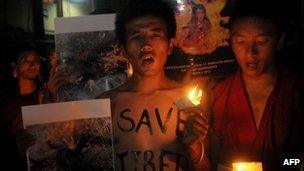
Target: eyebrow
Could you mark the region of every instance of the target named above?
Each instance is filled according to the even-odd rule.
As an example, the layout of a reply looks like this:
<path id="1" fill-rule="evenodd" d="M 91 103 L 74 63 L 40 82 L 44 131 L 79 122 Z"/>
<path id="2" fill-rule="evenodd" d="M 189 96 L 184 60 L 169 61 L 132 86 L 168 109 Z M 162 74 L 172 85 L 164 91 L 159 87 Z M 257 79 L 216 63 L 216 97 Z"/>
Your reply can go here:
<path id="1" fill-rule="evenodd" d="M 34 62 L 39 61 L 40 63 L 40 60 L 38 59 L 31 60 L 25 59 L 21 59 L 20 62 L 26 62 L 24 61 Z"/>
<path id="2" fill-rule="evenodd" d="M 163 27 L 156 25 L 158 26 L 154 26 L 151 28 L 148 27 L 150 26 L 150 23 L 146 23 L 148 24 L 140 25 L 136 25 L 132 28 L 129 30 L 129 34 L 132 35 L 140 32 L 140 28 L 141 29 L 149 28 L 149 29 L 149 31 L 157 32 L 161 32 L 166 33 L 166 31 Z"/>
<path id="3" fill-rule="evenodd" d="M 159 26 L 156 26 L 154 27 L 150 30 L 157 32 L 164 32 L 165 33 L 166 32 L 165 29 Z"/>
<path id="4" fill-rule="evenodd" d="M 135 29 L 132 29 L 128 32 L 126 33 L 129 35 L 133 35 L 139 33 L 139 30 Z"/>
<path id="5" fill-rule="evenodd" d="M 232 36 L 239 37 L 245 37 L 247 36 L 241 33 L 232 33 Z M 270 33 L 262 33 L 255 36 L 266 36 L 264 37 L 272 36 L 272 34 Z"/>

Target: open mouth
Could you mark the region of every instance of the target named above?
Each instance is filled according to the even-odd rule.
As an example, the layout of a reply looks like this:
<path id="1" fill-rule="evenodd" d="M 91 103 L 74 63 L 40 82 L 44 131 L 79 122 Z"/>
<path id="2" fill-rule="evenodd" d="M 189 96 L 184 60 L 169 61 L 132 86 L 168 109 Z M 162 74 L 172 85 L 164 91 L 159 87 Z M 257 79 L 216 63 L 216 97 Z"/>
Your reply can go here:
<path id="1" fill-rule="evenodd" d="M 254 70 L 258 68 L 258 63 L 254 62 L 250 62 L 246 63 L 246 65 L 249 69 Z"/>
<path id="2" fill-rule="evenodd" d="M 150 56 L 145 56 L 144 58 L 143 56 L 142 63 L 144 65 L 149 65 L 153 63 L 154 61 L 154 59 Z"/>

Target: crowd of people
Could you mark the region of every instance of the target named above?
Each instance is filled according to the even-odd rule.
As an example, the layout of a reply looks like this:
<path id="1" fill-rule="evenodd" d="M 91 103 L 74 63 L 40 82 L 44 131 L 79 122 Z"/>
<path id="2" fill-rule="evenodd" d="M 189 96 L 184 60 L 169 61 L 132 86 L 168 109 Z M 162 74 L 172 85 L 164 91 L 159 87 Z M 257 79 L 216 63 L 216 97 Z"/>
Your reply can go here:
<path id="1" fill-rule="evenodd" d="M 115 170 L 229 170 L 234 161 L 261 162 L 264 170 L 300 170 L 300 166 L 283 166 L 285 158 L 300 158 L 304 150 L 304 118 L 303 114 L 304 102 L 304 90 L 303 79 L 283 65 L 277 62 L 277 56 L 284 43 L 285 34 L 280 22 L 273 13 L 261 9 L 252 4 L 236 8 L 231 17 L 230 24 L 231 46 L 240 69 L 213 87 L 209 86 L 204 90 L 209 96 L 199 106 L 180 110 L 175 103 L 187 92 L 188 84 L 177 82 L 168 78 L 163 70 L 168 56 L 172 53 L 176 27 L 174 12 L 168 4 L 160 0 L 132 0 L 116 17 L 115 28 L 116 36 L 124 54 L 132 64 L 133 74 L 126 83 L 110 91 L 101 94 L 98 98 L 110 98 L 112 111 Z M 50 52 L 51 67 L 48 81 L 40 82 L 41 65 L 37 52 L 30 50 L 19 53 L 13 73 L 16 78 L 15 86 L 1 89 L 0 104 L 0 141 L 1 155 L 6 157 L 4 164 L 13 161 L 24 164 L 8 166 L 18 170 L 25 170 L 26 166 L 23 147 L 30 146 L 29 135 L 25 135 L 26 143 L 19 143 L 22 128 L 21 106 L 52 102 L 56 102 L 56 93 L 59 87 L 63 85 L 66 76 L 63 71 L 57 71 L 58 62 Z"/>

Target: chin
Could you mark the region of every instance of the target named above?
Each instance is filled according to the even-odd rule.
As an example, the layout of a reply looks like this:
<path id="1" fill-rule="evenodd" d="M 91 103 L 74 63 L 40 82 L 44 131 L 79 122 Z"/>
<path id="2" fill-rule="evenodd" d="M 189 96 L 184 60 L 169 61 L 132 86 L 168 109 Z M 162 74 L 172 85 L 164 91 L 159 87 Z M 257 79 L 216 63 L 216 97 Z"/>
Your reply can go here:
<path id="1" fill-rule="evenodd" d="M 30 75 L 25 78 L 32 80 L 38 79 L 38 76 L 36 75 Z"/>
<path id="2" fill-rule="evenodd" d="M 141 75 L 146 77 L 150 77 L 158 75 L 160 72 L 161 71 L 152 70 L 148 70 L 150 71 L 144 71 L 140 72 L 143 73 Z"/>
<path id="3" fill-rule="evenodd" d="M 148 77 L 156 76 L 158 74 L 155 72 L 145 72 L 144 71 L 143 76 Z"/>
<path id="4" fill-rule="evenodd" d="M 247 71 L 243 73 L 246 73 L 244 74 L 250 77 L 258 77 L 262 75 L 262 72 L 256 71 Z"/>
<path id="5" fill-rule="evenodd" d="M 254 69 L 256 70 L 251 70 L 246 67 L 241 67 L 241 69 L 242 73 L 246 76 L 252 77 L 256 77 L 262 74 L 262 70 L 261 72 L 260 68 Z"/>

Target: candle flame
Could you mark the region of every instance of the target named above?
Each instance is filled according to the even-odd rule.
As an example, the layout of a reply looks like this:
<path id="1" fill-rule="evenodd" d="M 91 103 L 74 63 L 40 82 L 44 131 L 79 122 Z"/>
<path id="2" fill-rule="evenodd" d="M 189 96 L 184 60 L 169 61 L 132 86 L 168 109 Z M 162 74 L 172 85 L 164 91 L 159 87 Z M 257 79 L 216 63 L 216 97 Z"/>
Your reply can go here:
<path id="1" fill-rule="evenodd" d="M 238 163 L 236 166 L 236 171 L 243 171 L 244 170 L 246 166 L 245 165 L 247 164 L 243 163 Z"/>
<path id="2" fill-rule="evenodd" d="M 231 164 L 233 165 L 233 171 L 262 171 L 262 163 L 260 162 L 239 162 Z"/>
<path id="3" fill-rule="evenodd" d="M 198 88 L 198 85 L 197 85 L 189 92 L 188 97 L 194 105 L 199 105 L 201 101 L 202 94 L 202 90 Z"/>

